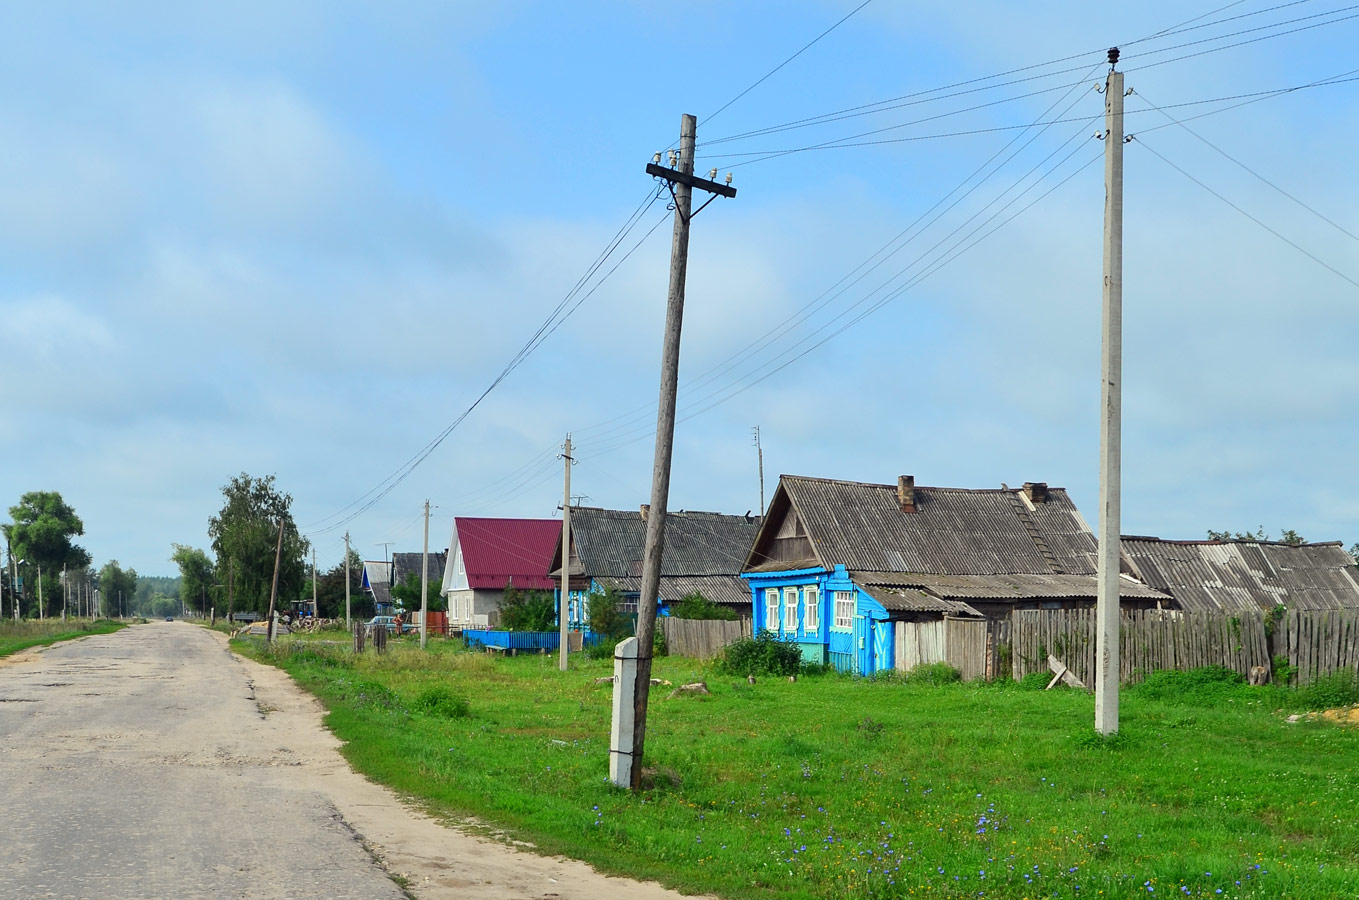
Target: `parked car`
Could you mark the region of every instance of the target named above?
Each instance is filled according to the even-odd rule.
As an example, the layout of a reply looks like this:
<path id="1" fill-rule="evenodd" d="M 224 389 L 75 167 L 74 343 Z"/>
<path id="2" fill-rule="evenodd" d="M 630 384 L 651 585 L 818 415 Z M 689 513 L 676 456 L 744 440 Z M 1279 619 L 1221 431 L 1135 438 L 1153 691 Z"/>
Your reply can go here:
<path id="1" fill-rule="evenodd" d="M 165 621 L 169 622 L 173 622 L 175 617 L 171 616 L 165 616 Z"/>
<path id="2" fill-rule="evenodd" d="M 399 629 L 393 616 L 382 615 L 380 616 L 374 616 L 369 622 L 365 623 L 365 634 L 370 637 L 378 627 L 384 628 L 389 634 L 398 634 L 405 632 L 407 625 L 403 622 Z"/>

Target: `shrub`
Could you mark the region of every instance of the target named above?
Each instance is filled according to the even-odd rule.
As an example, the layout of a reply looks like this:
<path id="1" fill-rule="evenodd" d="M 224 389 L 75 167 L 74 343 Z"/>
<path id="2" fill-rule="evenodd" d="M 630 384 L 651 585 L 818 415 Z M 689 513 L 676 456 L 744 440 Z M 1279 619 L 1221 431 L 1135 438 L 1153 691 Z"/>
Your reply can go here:
<path id="1" fill-rule="evenodd" d="M 618 640 L 631 635 L 633 630 L 631 618 L 622 610 L 622 597 L 614 587 L 608 587 L 602 592 L 592 592 L 587 599 L 587 613 L 589 630 L 604 637 L 606 643 L 616 644 Z M 608 653 L 612 655 L 612 645 Z"/>
<path id="2" fill-rule="evenodd" d="M 1349 671 L 1339 671 L 1327 676 L 1320 677 L 1307 685 L 1296 688 L 1294 692 L 1293 704 L 1310 710 L 1323 710 L 1359 703 L 1359 672 Z"/>
<path id="3" fill-rule="evenodd" d="M 740 618 L 737 612 L 727 607 L 721 606 L 709 600 L 699 592 L 695 592 L 688 595 L 670 608 L 670 615 L 675 618 L 695 620 L 736 620 Z"/>
<path id="4" fill-rule="evenodd" d="M 499 625 L 501 629 L 512 631 L 554 631 L 557 626 L 557 612 L 555 600 L 552 595 L 542 591 L 522 592 L 510 585 L 505 590 L 500 606 Z"/>
<path id="5" fill-rule="evenodd" d="M 436 685 L 425 688 L 417 695 L 410 705 L 411 710 L 431 717 L 446 718 L 463 718 L 469 715 L 470 703 L 467 697 L 456 693 L 445 685 Z"/>
<path id="6" fill-rule="evenodd" d="M 904 681 L 908 683 L 934 685 L 954 683 L 961 680 L 961 671 L 946 662 L 935 662 L 917 666 L 905 674 Z"/>
<path id="7" fill-rule="evenodd" d="M 1051 680 L 1051 674 L 1039 671 L 1027 673 L 1018 683 L 1021 689 L 1043 691 Z"/>
<path id="8" fill-rule="evenodd" d="M 1249 690 L 1243 677 L 1233 670 L 1222 666 L 1206 666 L 1183 672 L 1168 670 L 1160 670 L 1149 673 L 1145 680 L 1129 689 L 1130 694 L 1147 699 L 1176 702 L 1200 706 L 1213 706 L 1232 696 L 1238 696 Z"/>
<path id="9" fill-rule="evenodd" d="M 802 655 L 796 643 L 780 639 L 770 632 L 762 631 L 752 638 L 745 638 L 728 645 L 715 660 L 718 669 L 728 674 L 739 675 L 765 674 L 770 675 L 793 675 L 800 671 L 802 664 Z"/>

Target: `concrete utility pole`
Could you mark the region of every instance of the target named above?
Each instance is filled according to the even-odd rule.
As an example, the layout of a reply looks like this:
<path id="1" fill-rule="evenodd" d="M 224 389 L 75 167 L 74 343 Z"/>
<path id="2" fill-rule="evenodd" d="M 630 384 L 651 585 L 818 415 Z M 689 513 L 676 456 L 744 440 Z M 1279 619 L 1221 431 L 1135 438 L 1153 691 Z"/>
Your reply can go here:
<path id="1" fill-rule="evenodd" d="M 60 582 L 62 590 L 62 618 L 64 622 L 67 618 L 67 611 L 69 604 L 69 587 L 67 579 L 67 572 L 66 565 L 63 564 Z"/>
<path id="2" fill-rule="evenodd" d="M 564 489 L 562 539 L 562 573 L 559 603 L 559 670 L 565 672 L 568 668 L 568 625 L 570 570 L 570 520 L 571 500 L 570 483 L 571 467 L 573 462 L 571 438 L 569 432 L 565 439 L 562 457 L 564 461 Z"/>
<path id="3" fill-rule="evenodd" d="M 228 557 L 228 597 L 227 620 L 229 626 L 233 623 L 232 617 L 234 612 L 234 557 Z"/>
<path id="4" fill-rule="evenodd" d="M 757 449 L 757 460 L 759 476 L 760 498 L 760 505 L 759 512 L 762 518 L 764 510 L 764 485 L 762 447 L 760 433 L 760 426 L 753 426 L 754 444 Z"/>
<path id="5" fill-rule="evenodd" d="M 352 631 L 350 621 L 350 595 L 351 591 L 350 586 L 350 535 L 346 531 L 345 538 L 345 625 L 347 632 Z"/>
<path id="6" fill-rule="evenodd" d="M 318 595 L 317 584 L 317 575 L 316 550 L 313 548 L 312 572 L 313 594 L 313 608 L 312 613 L 314 618 L 319 619 Z"/>
<path id="7" fill-rule="evenodd" d="M 44 614 L 42 590 L 42 571 L 40 565 L 37 568 L 37 589 L 39 621 L 45 618 Z"/>
<path id="8" fill-rule="evenodd" d="M 430 505 L 427 499 L 424 505 L 424 531 L 422 559 L 420 644 L 422 650 L 426 648 L 427 634 L 428 598 L 428 551 L 429 529 L 429 515 Z"/>
<path id="9" fill-rule="evenodd" d="M 276 551 L 276 556 L 271 585 L 271 591 L 266 628 L 266 642 L 271 645 L 274 638 L 274 617 L 277 594 L 279 572 L 281 561 L 281 552 L 283 540 L 284 522 L 280 518 Z"/>
<path id="10" fill-rule="evenodd" d="M 1120 53 L 1116 47 L 1109 50 L 1110 71 L 1106 81 L 1105 178 L 1106 184 L 1102 334 L 1100 505 L 1099 550 L 1097 572 L 1097 664 L 1095 698 L 1095 730 L 1104 736 L 1118 732 L 1121 526 L 1121 463 L 1122 259 L 1124 109 L 1124 74 L 1114 70 Z"/>
<path id="11" fill-rule="evenodd" d="M 671 169 L 660 166 L 660 153 L 646 168 L 647 173 L 664 180 L 673 194 L 675 213 L 661 373 L 651 499 L 646 526 L 641 587 L 636 634 L 637 665 L 635 678 L 632 752 L 628 765 L 629 785 L 634 790 L 640 789 L 647 709 L 671 465 L 690 224 L 692 217 L 692 190 L 695 186 L 716 196 L 735 197 L 735 188 L 710 180 L 717 174 L 714 168 L 708 180 L 693 176 L 696 135 L 696 117 L 686 114 L 682 116 L 679 154 L 671 157 Z"/>

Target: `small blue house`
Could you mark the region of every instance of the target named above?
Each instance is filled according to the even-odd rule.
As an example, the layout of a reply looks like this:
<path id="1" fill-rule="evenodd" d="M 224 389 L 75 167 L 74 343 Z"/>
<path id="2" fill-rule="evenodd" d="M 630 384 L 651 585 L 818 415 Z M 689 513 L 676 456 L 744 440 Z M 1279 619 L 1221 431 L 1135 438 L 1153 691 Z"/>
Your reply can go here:
<path id="1" fill-rule="evenodd" d="M 896 667 L 896 623 L 956 617 L 1003 618 L 1016 608 L 1081 608 L 1095 605 L 1097 541 L 1064 490 L 1027 482 L 1022 488 L 974 489 L 916 487 L 912 476 L 900 476 L 896 486 L 783 475 L 741 574 L 750 586 L 755 632 L 767 631 L 798 644 L 805 659 L 848 672 L 867 674 Z M 1121 580 L 1121 601 L 1125 608 L 1155 606 L 1171 599 L 1128 575 Z"/>

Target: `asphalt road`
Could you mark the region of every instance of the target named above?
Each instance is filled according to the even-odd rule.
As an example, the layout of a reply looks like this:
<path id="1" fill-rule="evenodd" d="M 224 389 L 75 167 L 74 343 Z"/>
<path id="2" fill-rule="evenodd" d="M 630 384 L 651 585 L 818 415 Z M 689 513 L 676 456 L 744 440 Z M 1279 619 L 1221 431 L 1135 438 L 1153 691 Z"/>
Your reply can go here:
<path id="1" fill-rule="evenodd" d="M 53 646 L 35 660 L 0 668 L 0 897 L 28 900 L 148 900 L 154 898 L 247 898 L 398 900 L 406 895 L 378 864 L 314 778 L 300 777 L 308 755 L 256 699 L 249 668 L 226 649 L 218 636 L 191 624 L 160 622 Z"/>

